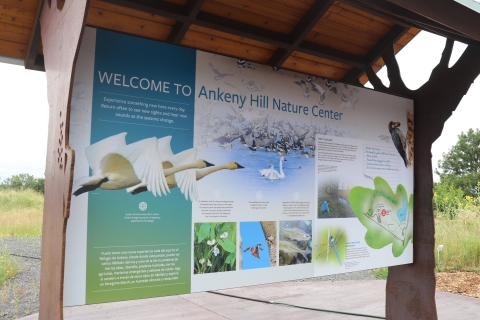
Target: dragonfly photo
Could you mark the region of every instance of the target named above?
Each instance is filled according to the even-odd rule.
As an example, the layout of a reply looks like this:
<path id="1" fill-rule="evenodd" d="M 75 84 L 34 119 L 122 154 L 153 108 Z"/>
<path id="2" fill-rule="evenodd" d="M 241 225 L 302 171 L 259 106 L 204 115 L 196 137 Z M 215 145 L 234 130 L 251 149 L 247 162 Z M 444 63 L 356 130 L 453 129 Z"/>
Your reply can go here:
<path id="1" fill-rule="evenodd" d="M 346 234 L 344 230 L 342 229 L 327 228 L 322 230 L 319 238 L 320 243 L 316 246 L 314 250 L 315 260 L 323 264 L 328 264 L 334 266 L 341 266 L 344 264 L 345 252 Z"/>

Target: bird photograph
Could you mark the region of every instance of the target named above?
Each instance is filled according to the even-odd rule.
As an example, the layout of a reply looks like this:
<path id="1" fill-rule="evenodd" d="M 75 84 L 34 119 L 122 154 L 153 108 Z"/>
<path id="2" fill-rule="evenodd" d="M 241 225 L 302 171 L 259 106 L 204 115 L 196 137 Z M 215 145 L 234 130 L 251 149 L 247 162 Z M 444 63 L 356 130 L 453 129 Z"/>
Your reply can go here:
<path id="1" fill-rule="evenodd" d="M 239 251 L 241 250 L 241 260 L 240 268 L 244 270 L 251 269 L 270 267 L 271 265 L 269 251 L 269 246 L 267 242 L 265 234 L 260 221 L 254 221 L 250 222 L 240 222 L 240 228 Z"/>
<path id="2" fill-rule="evenodd" d="M 390 121 L 388 125 L 388 129 L 390 133 L 392 140 L 393 143 L 399 154 L 403 160 L 405 167 L 408 167 L 407 150 L 407 140 L 405 136 L 402 132 L 399 127 L 400 127 L 401 123 L 399 122 Z"/>
<path id="3" fill-rule="evenodd" d="M 249 247 L 242 252 L 244 252 L 251 251 L 249 252 L 253 255 L 252 256 L 257 258 L 260 259 L 260 251 L 263 251 L 263 247 L 262 249 L 261 244 L 257 244 L 256 246 Z"/>

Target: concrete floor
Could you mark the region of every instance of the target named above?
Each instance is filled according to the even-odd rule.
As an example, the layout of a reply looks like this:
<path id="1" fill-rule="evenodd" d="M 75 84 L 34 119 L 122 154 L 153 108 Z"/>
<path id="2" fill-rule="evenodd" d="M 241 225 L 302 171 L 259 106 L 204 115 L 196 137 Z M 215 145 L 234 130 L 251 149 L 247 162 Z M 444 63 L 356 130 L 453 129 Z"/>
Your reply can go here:
<path id="1" fill-rule="evenodd" d="M 69 320 L 104 319 L 139 319 L 143 320 L 152 319 L 236 319 L 240 320 L 271 319 L 369 319 L 364 317 L 303 309 L 289 306 L 269 304 L 220 295 L 207 292 L 182 295 L 93 305 L 69 307 L 64 308 L 64 318 Z M 385 317 L 385 289 L 386 281 L 380 280 L 369 280 L 367 281 L 308 282 L 286 282 L 215 291 L 220 293 L 255 299 L 287 303 L 307 307 L 333 310 L 345 312 L 366 314 Z M 472 298 L 454 294 L 437 291 L 436 297 L 438 314 L 439 319 L 446 320 L 452 319 L 475 320 L 480 319 L 480 299 Z M 27 320 L 38 319 L 38 313 L 21 319 Z"/>

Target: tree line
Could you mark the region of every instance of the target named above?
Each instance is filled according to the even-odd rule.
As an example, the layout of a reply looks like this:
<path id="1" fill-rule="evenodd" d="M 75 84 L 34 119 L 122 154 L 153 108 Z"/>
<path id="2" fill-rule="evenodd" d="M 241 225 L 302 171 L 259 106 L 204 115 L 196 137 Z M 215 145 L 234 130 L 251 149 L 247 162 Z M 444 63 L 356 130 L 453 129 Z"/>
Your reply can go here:
<path id="1" fill-rule="evenodd" d="M 27 189 L 31 189 L 40 193 L 44 194 L 44 188 L 45 178 L 36 178 L 32 175 L 25 173 L 13 175 L 0 183 L 0 190 L 11 189 L 18 190 Z"/>
<path id="2" fill-rule="evenodd" d="M 479 207 L 480 177 L 480 129 L 470 129 L 466 132 L 462 132 L 458 137 L 457 143 L 447 152 L 442 154 L 442 157 L 435 172 L 440 178 L 440 182 L 435 183 L 434 207 L 435 211 L 445 214 L 450 218 L 454 218 L 458 209 L 466 204 L 472 204 Z"/>

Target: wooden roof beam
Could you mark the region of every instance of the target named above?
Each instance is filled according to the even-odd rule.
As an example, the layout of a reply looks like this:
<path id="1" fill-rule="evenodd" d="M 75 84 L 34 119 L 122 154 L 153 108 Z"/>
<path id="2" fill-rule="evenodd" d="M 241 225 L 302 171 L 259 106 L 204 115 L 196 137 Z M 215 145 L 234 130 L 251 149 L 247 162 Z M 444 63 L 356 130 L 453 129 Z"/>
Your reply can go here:
<path id="1" fill-rule="evenodd" d="M 361 57 L 345 52 L 328 47 L 314 44 L 303 41 L 300 45 L 295 46 L 291 43 L 288 35 L 268 30 L 230 19 L 205 12 L 199 11 L 195 18 L 189 17 L 184 11 L 184 7 L 176 4 L 153 0 L 100 0 L 113 4 L 169 18 L 185 23 L 190 23 L 214 30 L 232 34 L 238 36 L 247 38 L 272 45 L 284 50 L 298 51 L 304 53 L 337 62 L 343 63 L 351 66 L 364 68 L 366 67 Z M 307 22 L 305 29 L 309 26 Z"/>
<path id="2" fill-rule="evenodd" d="M 288 36 L 289 40 L 293 47 L 298 47 L 303 40 L 306 36 L 328 10 L 334 2 L 334 0 L 317 0 L 310 8 L 304 16 Z M 274 67 L 280 68 L 283 64 L 293 52 L 292 48 L 288 49 L 283 48 L 279 48 L 271 57 L 267 64 L 268 64 Z"/>
<path id="3" fill-rule="evenodd" d="M 26 69 L 42 71 L 45 71 L 44 60 L 43 55 L 39 55 L 38 52 L 41 42 L 40 16 L 43 5 L 44 0 L 40 0 L 38 5 L 36 14 L 29 42 L 25 56 L 24 61 L 24 65 Z"/>
<path id="4" fill-rule="evenodd" d="M 400 7 L 416 12 L 420 15 L 424 16 L 429 19 L 437 22 L 450 28 L 450 29 L 457 30 L 467 37 L 480 42 L 480 30 L 478 21 L 480 20 L 480 13 L 477 12 L 457 2 L 450 0 L 424 0 L 420 1 L 414 0 L 387 0 L 390 2 Z"/>
<path id="5" fill-rule="evenodd" d="M 346 4 L 398 24 L 405 26 L 409 25 L 416 28 L 429 31 L 436 34 L 458 41 L 468 44 L 473 45 L 478 42 L 475 39 L 471 38 L 457 30 L 451 28 L 443 24 L 437 22 L 426 17 L 384 0 L 340 0 Z"/>
<path id="6" fill-rule="evenodd" d="M 377 43 L 376 45 L 372 47 L 369 51 L 364 57 L 364 61 L 367 66 L 366 68 L 360 68 L 356 67 L 351 69 L 342 79 L 341 82 L 355 84 L 359 85 L 358 78 L 364 74 L 366 69 L 372 65 L 388 50 L 409 30 L 409 28 L 397 25 L 394 25 Z"/>
<path id="7" fill-rule="evenodd" d="M 188 17 L 188 21 L 177 21 L 174 27 L 167 40 L 167 42 L 174 44 L 180 44 L 183 38 L 197 16 L 205 0 L 189 0 L 186 5 L 186 14 Z"/>

